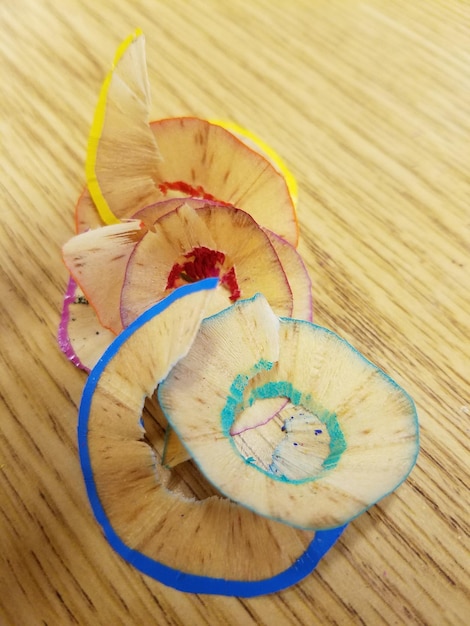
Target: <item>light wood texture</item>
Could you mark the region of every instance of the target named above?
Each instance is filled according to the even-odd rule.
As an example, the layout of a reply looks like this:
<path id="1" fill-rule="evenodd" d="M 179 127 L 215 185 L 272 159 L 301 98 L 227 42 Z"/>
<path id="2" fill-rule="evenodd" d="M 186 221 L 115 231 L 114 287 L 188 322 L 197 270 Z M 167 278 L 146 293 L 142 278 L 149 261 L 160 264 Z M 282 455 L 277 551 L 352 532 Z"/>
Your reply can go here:
<path id="1" fill-rule="evenodd" d="M 2 95 L 0 99 L 1 168 L 0 275 L 0 623 L 4 626 L 55 625 L 250 624 L 392 624 L 467 625 L 470 613 L 469 499 L 470 341 L 470 3 L 465 0 L 371 0 L 355 1 L 307 0 L 193 0 L 181 1 L 4 0 L 0 5 Z M 56 346 L 56 332 L 67 273 L 60 259 L 60 247 L 73 233 L 73 206 L 83 186 L 86 141 L 98 91 L 119 42 L 138 25 L 146 34 L 154 118 L 187 114 L 232 120 L 254 131 L 282 155 L 300 183 L 301 250 L 313 278 L 316 321 L 337 331 L 403 385 L 416 400 L 422 429 L 421 455 L 411 477 L 399 490 L 352 523 L 318 569 L 302 583 L 279 594 L 247 600 L 182 594 L 138 573 L 110 549 L 91 513 L 78 462 L 76 436 L 77 410 L 85 375 L 68 363 Z"/>

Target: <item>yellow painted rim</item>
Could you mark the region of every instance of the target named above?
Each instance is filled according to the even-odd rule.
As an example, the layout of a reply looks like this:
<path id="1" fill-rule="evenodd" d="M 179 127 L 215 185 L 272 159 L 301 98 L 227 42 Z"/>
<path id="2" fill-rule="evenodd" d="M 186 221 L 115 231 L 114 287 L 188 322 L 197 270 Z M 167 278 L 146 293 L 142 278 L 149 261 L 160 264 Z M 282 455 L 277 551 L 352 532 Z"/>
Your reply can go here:
<path id="1" fill-rule="evenodd" d="M 89 191 L 95 205 L 103 221 L 107 224 L 119 223 L 121 221 L 113 213 L 104 197 L 96 175 L 96 165 L 98 145 L 102 134 L 106 115 L 106 109 L 109 90 L 112 78 L 117 65 L 127 50 L 143 33 L 141 29 L 136 29 L 133 33 L 126 38 L 119 46 L 116 52 L 112 66 L 105 79 L 101 88 L 90 131 L 85 166 L 86 179 Z"/>
<path id="2" fill-rule="evenodd" d="M 231 132 L 246 138 L 253 142 L 274 164 L 281 174 L 284 176 L 290 195 L 295 206 L 297 206 L 298 198 L 298 187 L 297 182 L 294 176 L 287 167 L 282 159 L 277 152 L 251 131 L 246 129 L 231 121 L 221 120 L 209 120 L 210 123 L 220 126 Z"/>

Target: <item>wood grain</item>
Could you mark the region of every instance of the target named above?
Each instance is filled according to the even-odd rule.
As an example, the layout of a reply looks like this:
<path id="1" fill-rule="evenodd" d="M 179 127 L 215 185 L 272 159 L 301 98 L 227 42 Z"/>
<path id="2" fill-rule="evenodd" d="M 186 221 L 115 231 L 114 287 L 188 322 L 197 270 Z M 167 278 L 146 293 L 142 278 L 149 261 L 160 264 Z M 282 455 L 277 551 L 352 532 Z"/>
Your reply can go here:
<path id="1" fill-rule="evenodd" d="M 467 623 L 470 612 L 469 493 L 470 343 L 470 3 L 466 0 L 334 0 L 145 1 L 9 0 L 0 3 L 2 96 L 0 100 L 1 172 L 0 320 L 0 623 L 4 626 L 117 624 L 368 624 L 458 625 Z M 248 600 L 178 593 L 138 573 L 111 551 L 89 509 L 78 461 L 76 439 L 77 409 L 85 376 L 66 361 L 56 346 L 56 331 L 67 274 L 60 259 L 60 246 L 73 234 L 73 205 L 84 183 L 83 167 L 87 135 L 101 82 L 119 42 L 138 25 L 146 34 L 154 118 L 184 114 L 230 119 L 254 131 L 282 155 L 300 184 L 301 251 L 313 277 L 316 321 L 340 333 L 405 387 L 417 402 L 423 442 L 417 468 L 399 490 L 352 523 L 315 572 L 298 585 L 279 594 Z"/>

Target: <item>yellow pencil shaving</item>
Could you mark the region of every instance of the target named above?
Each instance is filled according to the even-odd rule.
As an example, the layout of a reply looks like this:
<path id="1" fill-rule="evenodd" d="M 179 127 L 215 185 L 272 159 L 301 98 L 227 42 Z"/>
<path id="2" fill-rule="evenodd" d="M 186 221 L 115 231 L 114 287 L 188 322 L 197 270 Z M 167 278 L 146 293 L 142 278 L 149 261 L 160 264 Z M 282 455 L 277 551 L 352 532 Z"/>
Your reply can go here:
<path id="1" fill-rule="evenodd" d="M 218 125 L 235 134 L 239 135 L 241 139 L 246 138 L 255 144 L 273 164 L 284 177 L 292 200 L 295 206 L 297 206 L 298 196 L 298 187 L 296 179 L 287 167 L 282 159 L 277 152 L 251 131 L 244 128 L 233 122 L 229 121 L 214 119 L 216 120 L 208 120 L 212 123 Z"/>
<path id="2" fill-rule="evenodd" d="M 103 221 L 108 224 L 119 223 L 121 220 L 117 218 L 111 210 L 103 194 L 97 178 L 96 171 L 97 152 L 105 121 L 108 96 L 110 86 L 113 75 L 117 65 L 130 46 L 138 40 L 143 34 L 141 29 L 136 29 L 133 33 L 128 36 L 119 46 L 116 52 L 112 66 L 105 79 L 101 88 L 90 131 L 86 158 L 85 169 L 87 183 L 90 194 Z"/>

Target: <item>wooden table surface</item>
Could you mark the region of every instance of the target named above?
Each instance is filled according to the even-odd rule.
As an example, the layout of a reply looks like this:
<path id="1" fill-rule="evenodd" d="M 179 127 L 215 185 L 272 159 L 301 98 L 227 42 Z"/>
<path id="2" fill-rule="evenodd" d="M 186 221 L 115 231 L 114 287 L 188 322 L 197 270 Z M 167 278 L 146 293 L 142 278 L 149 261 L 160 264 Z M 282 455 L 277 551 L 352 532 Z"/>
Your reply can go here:
<path id="1" fill-rule="evenodd" d="M 4 626 L 55 625 L 252 624 L 388 624 L 459 625 L 470 621 L 469 480 L 470 386 L 470 3 L 465 0 L 303 0 L 156 0 L 62 0 L 4 0 L 0 5 L 1 138 L 0 305 L 0 624 Z M 338 332 L 398 381 L 415 398 L 421 423 L 421 453 L 411 477 L 393 494 L 352 523 L 315 572 L 298 585 L 280 593 L 248 600 L 177 592 L 139 573 L 113 552 L 91 514 L 77 457 L 77 410 L 86 376 L 68 362 L 57 347 L 56 334 L 67 273 L 61 261 L 60 247 L 73 233 L 73 206 L 84 184 L 84 161 L 88 132 L 101 83 L 119 42 L 138 26 L 146 33 L 154 119 L 182 115 L 229 119 L 252 130 L 280 153 L 299 182 L 300 249 L 313 279 L 316 321 Z"/>

